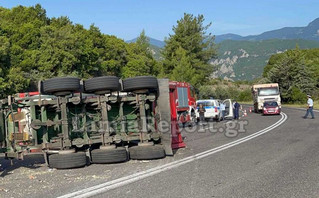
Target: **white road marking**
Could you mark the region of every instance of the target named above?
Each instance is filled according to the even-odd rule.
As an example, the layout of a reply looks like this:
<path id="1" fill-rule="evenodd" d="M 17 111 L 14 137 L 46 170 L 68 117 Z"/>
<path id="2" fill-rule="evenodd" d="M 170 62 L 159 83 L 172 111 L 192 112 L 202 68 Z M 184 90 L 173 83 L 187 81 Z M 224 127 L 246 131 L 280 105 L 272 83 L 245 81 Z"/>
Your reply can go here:
<path id="1" fill-rule="evenodd" d="M 127 176 L 110 181 L 91 187 L 71 193 L 58 197 L 61 198 L 73 198 L 71 197 L 84 198 L 89 197 L 100 194 L 119 187 L 129 184 L 160 173 L 180 166 L 206 157 L 216 153 L 227 149 L 255 138 L 268 132 L 276 128 L 282 124 L 287 120 L 287 116 L 285 113 L 281 113 L 281 119 L 274 124 L 264 129 L 245 137 L 223 145 L 191 156 L 172 162 L 159 166 Z"/>

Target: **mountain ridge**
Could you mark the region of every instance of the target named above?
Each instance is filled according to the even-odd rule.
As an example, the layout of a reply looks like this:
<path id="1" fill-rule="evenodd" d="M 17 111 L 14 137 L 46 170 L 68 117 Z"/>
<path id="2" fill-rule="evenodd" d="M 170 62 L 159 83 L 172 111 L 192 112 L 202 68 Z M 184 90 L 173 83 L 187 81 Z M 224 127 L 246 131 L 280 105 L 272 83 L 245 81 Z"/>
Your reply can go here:
<path id="1" fill-rule="evenodd" d="M 217 44 L 218 58 L 210 61 L 211 64 L 217 67 L 217 71 L 211 74 L 211 78 L 222 78 L 236 81 L 239 80 L 252 80 L 261 76 L 264 68 L 267 63 L 270 56 L 274 54 L 281 53 L 287 50 L 292 49 L 298 46 L 302 49 L 319 48 L 319 18 L 317 18 L 304 27 L 285 27 L 278 29 L 264 32 L 258 35 L 243 36 L 230 33 L 216 36 L 215 41 Z M 162 59 L 160 51 L 165 46 L 165 42 L 155 39 L 150 38 L 150 42 L 153 55 L 158 60 Z M 137 39 L 133 39 L 126 42 L 135 42 Z"/>
<path id="2" fill-rule="evenodd" d="M 150 44 L 160 48 L 163 48 L 165 46 L 165 42 L 157 39 L 152 38 L 147 36 L 147 37 L 150 41 Z M 135 43 L 138 37 L 135 38 L 130 40 L 125 41 L 125 42 L 130 43 Z"/>
<path id="3" fill-rule="evenodd" d="M 263 32 L 263 33 L 255 35 L 242 36 L 237 34 L 227 33 L 229 34 L 216 35 L 214 40 L 218 43 L 224 40 L 243 40 L 256 41 L 272 39 L 298 39 L 311 40 L 315 40 L 319 41 L 319 18 L 317 18 L 312 21 L 306 26 L 302 27 L 285 27 L 273 30 Z M 227 39 L 224 38 L 226 37 Z"/>
<path id="4" fill-rule="evenodd" d="M 273 30 L 263 32 L 263 33 L 255 35 L 242 36 L 237 34 L 231 33 L 223 34 L 219 35 L 215 35 L 215 43 L 219 43 L 225 40 L 237 40 L 256 41 L 274 39 L 295 39 L 314 40 L 319 41 L 319 18 L 317 18 L 312 21 L 306 26 L 302 27 L 285 27 Z M 162 48 L 165 46 L 165 42 L 160 40 L 149 37 L 148 37 L 150 40 L 150 44 L 157 46 L 157 47 Z M 127 43 L 136 42 L 137 38 L 136 38 L 126 41 Z"/>

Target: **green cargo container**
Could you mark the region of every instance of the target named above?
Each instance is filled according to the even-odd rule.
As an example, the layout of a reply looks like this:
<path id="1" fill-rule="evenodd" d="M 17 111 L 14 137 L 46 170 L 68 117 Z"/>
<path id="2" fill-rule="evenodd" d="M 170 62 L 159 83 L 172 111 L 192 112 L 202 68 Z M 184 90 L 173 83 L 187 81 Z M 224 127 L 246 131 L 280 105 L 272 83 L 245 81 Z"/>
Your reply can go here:
<path id="1" fill-rule="evenodd" d="M 92 163 L 110 163 L 128 161 L 128 148 L 133 150 L 137 148 L 142 151 L 134 155 L 136 159 L 147 159 L 160 158 L 165 156 L 164 148 L 161 144 L 161 132 L 156 127 L 156 118 L 160 117 L 160 111 L 158 105 L 160 93 L 157 79 L 153 77 L 137 77 L 121 81 L 115 77 L 106 76 L 83 81 L 71 77 L 50 79 L 39 83 L 41 93 L 21 94 L 16 95 L 0 102 L 0 145 L 8 158 L 16 157 L 21 158 L 25 152 L 42 151 L 49 166 L 56 168 L 72 168 L 86 165 L 86 154 Z M 169 105 L 169 99 L 162 96 L 162 100 Z M 168 93 L 168 80 L 166 80 L 166 89 Z"/>

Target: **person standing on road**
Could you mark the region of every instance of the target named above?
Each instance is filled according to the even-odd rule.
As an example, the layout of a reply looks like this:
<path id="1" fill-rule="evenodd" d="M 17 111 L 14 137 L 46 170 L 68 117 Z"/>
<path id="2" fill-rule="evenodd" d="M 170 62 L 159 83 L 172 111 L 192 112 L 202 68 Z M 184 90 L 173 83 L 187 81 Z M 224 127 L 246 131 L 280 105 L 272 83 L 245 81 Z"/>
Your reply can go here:
<path id="1" fill-rule="evenodd" d="M 225 114 L 225 104 L 224 103 L 220 103 L 220 115 L 221 119 L 219 120 L 224 120 Z"/>
<path id="2" fill-rule="evenodd" d="M 313 106 L 313 101 L 310 95 L 307 95 L 308 99 L 307 103 L 308 107 L 307 105 L 307 111 L 304 117 L 302 118 L 306 119 L 307 118 L 309 113 L 311 114 L 312 118 L 313 119 L 314 119 Z"/>
<path id="3" fill-rule="evenodd" d="M 200 118 L 200 122 L 203 122 L 205 120 L 205 116 L 204 116 L 206 111 L 203 105 L 204 104 L 200 104 L 199 106 L 199 110 L 198 110 Z"/>
<path id="4" fill-rule="evenodd" d="M 240 104 L 236 101 L 234 101 L 234 119 L 238 119 L 237 120 L 239 119 L 239 114 Z"/>

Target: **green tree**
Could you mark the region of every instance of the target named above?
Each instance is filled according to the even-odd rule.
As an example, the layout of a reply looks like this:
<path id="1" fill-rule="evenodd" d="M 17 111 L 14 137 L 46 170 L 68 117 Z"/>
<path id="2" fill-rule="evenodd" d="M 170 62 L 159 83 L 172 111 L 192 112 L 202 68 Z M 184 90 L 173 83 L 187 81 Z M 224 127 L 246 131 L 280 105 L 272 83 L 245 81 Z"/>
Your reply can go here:
<path id="1" fill-rule="evenodd" d="M 196 73 L 195 69 L 193 68 L 192 67 L 190 58 L 187 56 L 186 52 L 187 51 L 180 47 L 179 47 L 176 52 L 176 56 L 171 60 L 171 64 L 175 67 L 174 68 L 171 73 L 170 78 L 170 79 L 183 82 L 188 82 L 192 84 L 196 84 L 198 77 L 195 73 Z"/>
<path id="2" fill-rule="evenodd" d="M 185 50 L 187 56 L 190 61 L 190 67 L 195 70 L 194 75 L 197 78 L 189 79 L 184 79 L 187 81 L 193 81 L 194 85 L 199 85 L 204 84 L 207 79 L 210 75 L 213 70 L 213 66 L 208 63 L 212 58 L 216 57 L 216 51 L 214 41 L 214 37 L 209 34 L 207 36 L 206 32 L 212 23 L 205 26 L 204 23 L 204 15 L 199 15 L 196 17 L 190 14 L 185 13 L 183 18 L 177 21 L 177 26 L 174 26 L 173 29 L 174 34 L 170 35 L 168 39 L 165 40 L 166 44 L 164 49 L 162 53 L 164 58 L 162 70 L 161 71 L 163 76 L 169 77 L 177 65 L 175 63 L 177 55 L 178 57 L 177 51 L 181 48 Z"/>
<path id="3" fill-rule="evenodd" d="M 279 83 L 282 97 L 284 101 L 289 102 L 294 102 L 295 98 L 292 96 L 292 92 L 299 95 L 299 90 L 305 94 L 309 94 L 314 93 L 315 89 L 316 82 L 313 77 L 313 73 L 310 68 L 306 65 L 306 60 L 304 55 L 302 51 L 298 49 L 290 50 L 285 53 L 282 58 L 278 59 L 278 61 L 274 63 L 272 68 L 267 72 L 267 78 L 269 82 L 275 82 Z"/>
<path id="4" fill-rule="evenodd" d="M 157 76 L 158 74 L 158 64 L 156 60 L 154 58 L 151 51 L 150 47 L 149 38 L 145 35 L 145 31 L 143 30 L 140 35 L 137 39 L 136 43 L 132 43 L 128 44 L 127 48 L 128 54 L 128 60 L 127 64 L 123 67 L 122 74 L 123 78 L 138 76 L 150 75 Z"/>
<path id="5" fill-rule="evenodd" d="M 307 98 L 305 93 L 303 93 L 300 89 L 296 87 L 293 87 L 289 90 L 290 102 L 298 103 L 302 104 L 300 103 L 304 103 L 306 102 L 306 98 Z"/>
<path id="6" fill-rule="evenodd" d="M 203 85 L 205 86 L 200 86 L 199 89 L 199 99 L 207 99 L 213 96 L 214 95 L 214 91 L 211 86 L 207 85 Z"/>
<path id="7" fill-rule="evenodd" d="M 252 95 L 251 90 L 252 89 L 248 88 L 246 89 L 245 89 L 241 91 L 240 92 L 237 99 L 239 101 L 251 101 L 252 99 Z"/>
<path id="8" fill-rule="evenodd" d="M 127 64 L 128 60 L 128 56 L 127 45 L 123 40 L 118 39 L 114 36 L 105 35 L 103 43 L 104 49 L 102 53 L 101 64 L 101 70 L 100 75 L 108 75 L 121 76 L 123 67 Z"/>
<path id="9" fill-rule="evenodd" d="M 9 53 L 10 46 L 9 39 L 4 36 L 3 35 L 2 37 L 0 33 L 0 97 L 1 96 L 5 95 L 6 90 L 8 87 L 8 85 L 6 81 L 7 71 L 10 64 L 10 57 L 8 51 Z"/>
<path id="10" fill-rule="evenodd" d="M 145 31 L 144 29 L 140 34 L 136 41 L 136 53 L 141 54 L 141 53 L 144 54 L 149 57 L 152 57 L 150 50 L 150 41 L 148 37 L 146 36 Z"/>
<path id="11" fill-rule="evenodd" d="M 75 76 L 86 79 L 96 76 L 109 75 L 113 75 L 121 77 L 129 77 L 141 75 L 150 75 L 157 76 L 159 72 L 159 64 L 153 57 L 153 53 L 150 47 L 149 40 L 146 36 L 144 30 L 141 34 L 136 43 L 128 44 L 124 41 L 113 36 L 102 34 L 98 28 L 92 24 L 89 29 L 85 29 L 81 24 L 73 24 L 68 17 L 48 18 L 44 9 L 38 4 L 31 7 L 18 6 L 10 9 L 0 7 L 0 94 L 1 97 L 17 92 L 24 91 L 36 90 L 37 81 L 58 76 Z"/>

